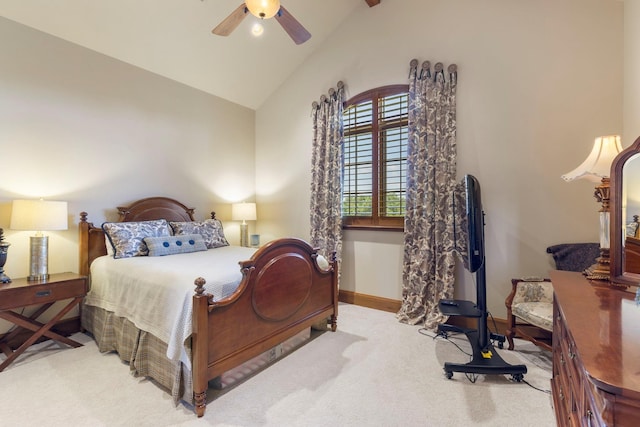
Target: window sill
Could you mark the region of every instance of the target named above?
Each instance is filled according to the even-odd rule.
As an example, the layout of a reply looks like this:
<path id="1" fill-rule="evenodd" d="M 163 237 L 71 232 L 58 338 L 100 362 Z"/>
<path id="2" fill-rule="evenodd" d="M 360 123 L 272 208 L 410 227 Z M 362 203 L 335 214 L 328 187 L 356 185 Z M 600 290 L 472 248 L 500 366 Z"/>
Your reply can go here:
<path id="1" fill-rule="evenodd" d="M 381 231 L 404 232 L 404 227 L 393 226 L 385 225 L 343 225 L 342 228 L 344 230 L 364 230 Z"/>

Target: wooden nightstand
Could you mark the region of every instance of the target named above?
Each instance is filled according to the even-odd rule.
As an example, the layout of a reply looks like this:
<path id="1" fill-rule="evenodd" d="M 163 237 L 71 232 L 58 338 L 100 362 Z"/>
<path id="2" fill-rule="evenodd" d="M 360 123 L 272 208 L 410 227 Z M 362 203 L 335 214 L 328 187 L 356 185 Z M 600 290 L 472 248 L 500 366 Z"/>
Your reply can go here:
<path id="1" fill-rule="evenodd" d="M 0 373 L 30 346 L 43 336 L 73 347 L 80 347 L 82 344 L 60 335 L 50 330 L 64 315 L 81 302 L 88 290 L 88 284 L 87 277 L 72 273 L 62 273 L 60 274 L 52 274 L 48 280 L 31 282 L 25 278 L 15 279 L 10 283 L 0 284 L 0 318 L 7 320 L 19 327 L 2 337 L 0 341 L 0 349 L 8 357 L 0 365 Z M 63 308 L 46 324 L 41 323 L 35 320 L 46 311 L 58 300 L 73 299 Z M 33 331 L 33 335 L 26 340 L 19 348 L 14 351 L 6 343 L 22 329 L 27 329 Z M 38 304 L 43 304 L 29 318 L 11 310 Z"/>

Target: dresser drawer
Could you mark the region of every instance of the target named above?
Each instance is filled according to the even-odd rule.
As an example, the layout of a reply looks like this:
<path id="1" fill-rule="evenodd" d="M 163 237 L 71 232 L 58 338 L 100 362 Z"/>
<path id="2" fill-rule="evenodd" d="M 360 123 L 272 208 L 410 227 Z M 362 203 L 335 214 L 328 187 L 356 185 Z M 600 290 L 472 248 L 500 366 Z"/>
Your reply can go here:
<path id="1" fill-rule="evenodd" d="M 613 419 L 607 423 L 601 418 L 603 414 L 605 414 L 606 408 L 614 406 L 605 403 L 605 398 L 598 389 L 594 386 L 592 382 L 587 379 L 585 379 L 584 393 L 585 392 L 583 404 L 581 406 L 581 410 L 580 414 L 582 425 L 593 426 L 599 426 L 614 425 Z"/>
<path id="2" fill-rule="evenodd" d="M 84 296 L 87 290 L 86 279 L 82 278 L 59 282 L 45 283 L 38 283 L 32 285 L 3 289 L 0 300 L 0 310 L 7 310 L 37 304 L 43 304 L 71 298 Z"/>

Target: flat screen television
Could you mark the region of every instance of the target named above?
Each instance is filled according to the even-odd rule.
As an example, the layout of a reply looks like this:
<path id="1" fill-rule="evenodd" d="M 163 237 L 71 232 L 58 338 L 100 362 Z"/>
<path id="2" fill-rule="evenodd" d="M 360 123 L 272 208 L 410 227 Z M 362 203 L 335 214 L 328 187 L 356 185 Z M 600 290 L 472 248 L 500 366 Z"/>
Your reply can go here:
<path id="1" fill-rule="evenodd" d="M 486 320 L 486 283 L 484 229 L 484 213 L 482 205 L 480 182 L 472 175 L 466 174 L 457 186 L 454 196 L 454 239 L 456 243 L 457 251 L 463 261 L 465 268 L 476 276 L 476 297 L 475 308 L 481 313 L 478 326 L 478 336 L 480 345 L 483 349 L 488 343 L 488 338 Z"/>
<path id="2" fill-rule="evenodd" d="M 465 175 L 463 180 L 465 188 L 467 227 L 468 234 L 467 241 L 468 245 L 467 249 L 468 265 L 469 272 L 475 272 L 483 265 L 485 260 L 484 237 L 484 214 L 482 206 L 480 185 L 477 179 L 472 175 Z"/>
<path id="3" fill-rule="evenodd" d="M 456 244 L 457 252 L 462 260 L 465 267 L 469 272 L 474 273 L 480 269 L 484 264 L 485 258 L 484 235 L 484 214 L 482 206 L 481 191 L 479 181 L 472 175 L 467 174 L 457 186 L 454 196 L 454 237 Z"/>

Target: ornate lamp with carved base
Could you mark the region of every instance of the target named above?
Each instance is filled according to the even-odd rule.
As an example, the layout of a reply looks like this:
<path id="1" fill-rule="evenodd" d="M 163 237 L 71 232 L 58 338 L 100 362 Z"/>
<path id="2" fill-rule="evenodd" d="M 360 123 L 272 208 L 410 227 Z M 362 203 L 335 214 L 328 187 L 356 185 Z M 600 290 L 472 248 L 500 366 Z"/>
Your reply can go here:
<path id="1" fill-rule="evenodd" d="M 610 196 L 609 177 L 603 177 L 600 185 L 595 187 L 594 196 L 598 202 L 602 204 L 600 211 L 600 257 L 596 258 L 596 263 L 585 270 L 584 273 L 588 279 L 595 280 L 609 280 L 610 276 L 610 255 L 609 228 L 610 208 L 609 204 Z"/>
<path id="2" fill-rule="evenodd" d="M 612 161 L 622 150 L 619 135 L 610 135 L 596 138 L 591 152 L 585 161 L 575 169 L 562 177 L 566 181 L 584 178 L 598 183 L 595 188 L 594 196 L 601 205 L 600 214 L 600 230 L 599 234 L 600 248 L 600 257 L 596 258 L 596 263 L 583 272 L 590 280 L 610 280 L 610 237 L 609 233 L 610 209 L 609 205 L 610 199 L 610 187 L 609 178 Z"/>

